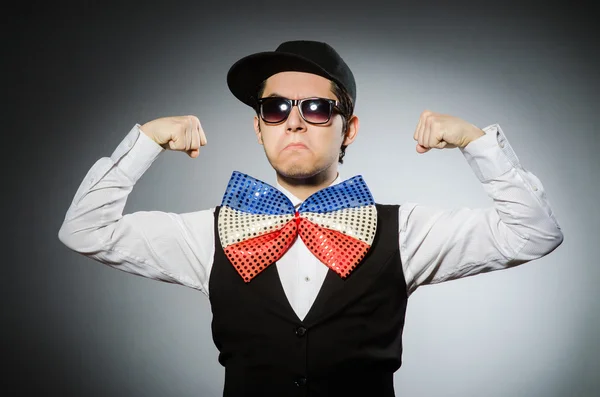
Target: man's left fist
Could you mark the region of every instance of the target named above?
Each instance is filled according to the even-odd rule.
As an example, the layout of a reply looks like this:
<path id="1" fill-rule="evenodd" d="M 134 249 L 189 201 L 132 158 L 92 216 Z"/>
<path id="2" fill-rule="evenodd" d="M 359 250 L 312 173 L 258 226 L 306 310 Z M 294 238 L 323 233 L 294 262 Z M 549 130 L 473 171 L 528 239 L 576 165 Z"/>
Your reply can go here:
<path id="1" fill-rule="evenodd" d="M 428 151 L 432 148 L 449 148 L 464 147 L 474 140 L 486 134 L 483 130 L 459 118 L 453 116 L 440 114 L 427 110 L 425 110 L 421 115 L 413 137 L 417 141 L 416 150 L 419 153 L 424 153 Z"/>

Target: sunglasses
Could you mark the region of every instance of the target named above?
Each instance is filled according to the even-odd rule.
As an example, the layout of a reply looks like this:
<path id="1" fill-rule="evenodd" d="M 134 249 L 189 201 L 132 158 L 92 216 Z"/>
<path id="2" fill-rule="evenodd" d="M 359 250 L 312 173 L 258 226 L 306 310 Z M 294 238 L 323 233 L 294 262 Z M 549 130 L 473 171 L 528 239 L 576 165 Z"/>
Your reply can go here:
<path id="1" fill-rule="evenodd" d="M 339 102 L 333 99 L 313 97 L 314 98 L 294 99 L 289 99 L 282 97 L 263 97 L 258 100 L 258 112 L 265 123 L 280 123 L 287 119 L 291 111 L 293 106 L 298 106 L 299 112 L 302 118 L 307 122 L 313 124 L 325 124 L 330 120 L 334 109 L 339 112 Z"/>

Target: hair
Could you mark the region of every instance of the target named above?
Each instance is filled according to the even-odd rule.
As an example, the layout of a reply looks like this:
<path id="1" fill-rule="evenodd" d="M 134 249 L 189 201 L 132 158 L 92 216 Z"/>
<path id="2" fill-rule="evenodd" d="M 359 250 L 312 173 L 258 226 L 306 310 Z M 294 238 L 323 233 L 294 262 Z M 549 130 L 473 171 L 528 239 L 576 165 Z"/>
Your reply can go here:
<path id="1" fill-rule="evenodd" d="M 331 79 L 331 90 L 338 100 L 339 104 L 338 109 L 342 119 L 342 135 L 345 136 L 348 128 L 348 122 L 354 111 L 354 105 L 349 93 L 340 85 Z M 257 94 L 256 98 L 261 98 L 266 87 L 266 79 L 259 86 L 257 90 Z M 341 145 L 340 152 L 338 159 L 339 164 L 343 164 L 343 158 L 344 158 L 347 145 Z M 258 104 L 255 107 L 255 111 L 259 114 Z"/>

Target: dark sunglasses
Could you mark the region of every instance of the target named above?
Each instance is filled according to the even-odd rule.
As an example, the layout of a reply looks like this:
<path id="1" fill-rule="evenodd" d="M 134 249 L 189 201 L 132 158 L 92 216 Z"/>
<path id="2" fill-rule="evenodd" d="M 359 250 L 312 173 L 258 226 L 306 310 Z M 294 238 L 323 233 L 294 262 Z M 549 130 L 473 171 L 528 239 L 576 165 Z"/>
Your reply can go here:
<path id="1" fill-rule="evenodd" d="M 302 118 L 307 122 L 313 124 L 325 124 L 330 120 L 334 109 L 339 112 L 339 102 L 333 99 L 313 97 L 314 98 L 294 99 L 289 99 L 282 97 L 263 97 L 258 100 L 258 112 L 264 122 L 271 123 L 280 123 L 287 119 L 291 111 L 293 106 L 298 106 L 299 112 Z"/>

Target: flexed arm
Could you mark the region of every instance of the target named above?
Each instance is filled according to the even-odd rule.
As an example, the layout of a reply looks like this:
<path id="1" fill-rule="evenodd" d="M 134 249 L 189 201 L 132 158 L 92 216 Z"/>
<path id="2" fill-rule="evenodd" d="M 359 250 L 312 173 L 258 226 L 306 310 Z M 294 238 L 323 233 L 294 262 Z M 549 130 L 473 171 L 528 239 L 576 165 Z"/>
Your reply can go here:
<path id="1" fill-rule="evenodd" d="M 67 212 L 58 234 L 60 241 L 70 249 L 97 261 L 127 272 L 162 281 L 185 285 L 208 293 L 208 277 L 213 258 L 214 246 L 213 233 L 213 211 L 209 209 L 183 214 L 154 211 L 141 211 L 124 215 L 123 212 L 128 196 L 136 183 L 159 155 L 167 149 L 186 152 L 192 158 L 197 158 L 200 147 L 206 144 L 206 139 L 197 118 L 193 116 L 183 116 L 158 119 L 140 126 L 136 124 L 110 157 L 104 157 L 98 160 L 88 172 L 77 191 Z"/>
<path id="2" fill-rule="evenodd" d="M 399 240 L 408 289 L 411 293 L 420 285 L 438 283 L 486 272 L 509 268 L 547 255 L 562 243 L 563 235 L 546 196 L 542 183 L 533 173 L 524 169 L 498 124 L 494 124 L 481 130 L 467 122 L 454 117 L 426 111 L 422 114 L 413 138 L 418 141 L 416 149 L 418 153 L 426 153 L 432 148 L 444 148 L 459 147 L 493 205 L 486 208 L 447 208 L 421 205 L 417 203 L 404 203 L 400 209 L 400 221 Z"/>

